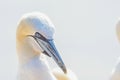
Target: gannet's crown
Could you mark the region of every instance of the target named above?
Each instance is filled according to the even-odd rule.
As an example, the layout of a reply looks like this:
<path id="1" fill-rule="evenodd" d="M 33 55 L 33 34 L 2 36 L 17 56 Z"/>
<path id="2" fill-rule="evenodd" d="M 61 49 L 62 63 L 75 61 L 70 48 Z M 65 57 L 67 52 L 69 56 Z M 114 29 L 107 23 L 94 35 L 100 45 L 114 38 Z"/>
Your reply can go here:
<path id="1" fill-rule="evenodd" d="M 42 13 L 35 12 L 33 13 L 29 13 L 24 15 L 23 18 L 27 24 L 31 26 L 45 37 L 48 39 L 53 39 L 54 34 L 55 30 L 54 31 L 55 28 L 51 21 L 50 20 L 46 15 Z"/>

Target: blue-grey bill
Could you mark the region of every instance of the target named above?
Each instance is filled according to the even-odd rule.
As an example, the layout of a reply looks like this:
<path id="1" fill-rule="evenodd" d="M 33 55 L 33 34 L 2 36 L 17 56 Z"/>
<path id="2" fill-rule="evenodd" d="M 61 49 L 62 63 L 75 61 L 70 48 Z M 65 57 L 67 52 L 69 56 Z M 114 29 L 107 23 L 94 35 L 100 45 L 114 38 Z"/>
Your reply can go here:
<path id="1" fill-rule="evenodd" d="M 54 44 L 53 40 L 51 40 L 45 41 L 41 39 L 36 37 L 37 36 L 31 36 L 36 40 L 34 41 L 38 41 L 37 42 L 41 48 L 42 48 L 45 53 L 46 54 L 50 56 L 48 57 L 52 57 L 54 60 L 63 71 L 65 73 L 67 73 L 67 70 L 65 65 L 63 61 L 56 48 Z"/>
<path id="2" fill-rule="evenodd" d="M 52 52 L 52 57 L 56 62 L 61 69 L 62 69 L 64 73 L 68 73 L 67 72 L 65 65 L 63 61 L 56 48 L 53 41 L 54 40 L 50 41 L 49 41 L 51 48 L 48 49 L 52 50 L 51 54 Z"/>

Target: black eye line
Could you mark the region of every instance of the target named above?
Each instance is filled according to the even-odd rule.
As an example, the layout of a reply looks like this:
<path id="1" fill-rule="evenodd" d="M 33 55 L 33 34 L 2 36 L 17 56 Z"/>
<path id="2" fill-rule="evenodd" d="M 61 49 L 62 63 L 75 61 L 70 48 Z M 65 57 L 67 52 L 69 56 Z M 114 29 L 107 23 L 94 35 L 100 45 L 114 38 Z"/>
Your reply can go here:
<path id="1" fill-rule="evenodd" d="M 35 37 L 40 39 L 48 43 L 50 43 L 48 42 L 54 40 L 52 39 L 48 39 L 43 36 L 43 35 L 38 32 L 36 32 L 35 35 Z M 37 36 L 38 35 L 40 36 Z"/>

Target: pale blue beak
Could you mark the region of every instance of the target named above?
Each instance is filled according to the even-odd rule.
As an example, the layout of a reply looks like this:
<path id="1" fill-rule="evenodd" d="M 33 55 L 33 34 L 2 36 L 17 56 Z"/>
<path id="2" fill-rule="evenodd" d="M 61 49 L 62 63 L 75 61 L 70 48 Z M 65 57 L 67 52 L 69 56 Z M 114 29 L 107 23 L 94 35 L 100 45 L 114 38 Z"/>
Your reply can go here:
<path id="1" fill-rule="evenodd" d="M 31 36 L 36 40 L 34 41 L 38 41 L 37 42 L 42 49 L 43 53 L 49 56 L 50 57 L 52 57 L 58 65 L 63 71 L 65 73 L 67 73 L 67 71 L 64 63 L 60 55 L 59 54 L 59 53 L 56 48 L 52 39 L 47 39 L 38 32 L 36 32 L 35 35 L 28 35 Z"/>

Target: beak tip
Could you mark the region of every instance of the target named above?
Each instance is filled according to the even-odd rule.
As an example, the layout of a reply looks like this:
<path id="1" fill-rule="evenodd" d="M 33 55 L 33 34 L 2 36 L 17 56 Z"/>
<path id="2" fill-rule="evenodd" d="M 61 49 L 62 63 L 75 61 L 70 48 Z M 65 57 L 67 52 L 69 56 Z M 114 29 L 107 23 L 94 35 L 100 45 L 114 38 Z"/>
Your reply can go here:
<path id="1" fill-rule="evenodd" d="M 67 74 L 67 69 L 64 69 L 64 73 Z"/>
<path id="2" fill-rule="evenodd" d="M 61 67 L 64 73 L 67 74 L 67 70 L 65 66 L 63 66 Z"/>

